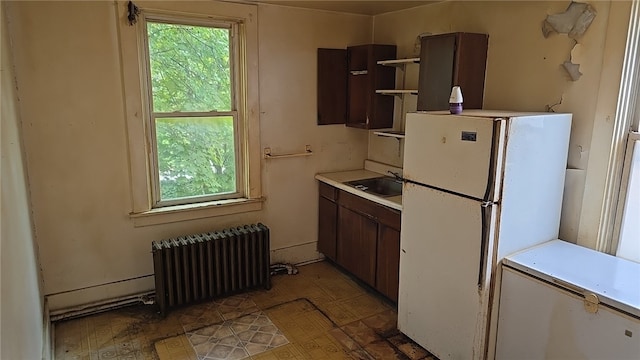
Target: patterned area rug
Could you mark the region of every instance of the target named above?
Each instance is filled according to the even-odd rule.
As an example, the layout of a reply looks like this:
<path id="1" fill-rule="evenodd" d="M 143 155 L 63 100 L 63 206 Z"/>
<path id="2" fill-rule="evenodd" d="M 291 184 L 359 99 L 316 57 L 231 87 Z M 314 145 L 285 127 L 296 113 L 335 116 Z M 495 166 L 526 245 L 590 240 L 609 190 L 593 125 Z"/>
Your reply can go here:
<path id="1" fill-rule="evenodd" d="M 241 311 L 235 313 L 239 317 L 185 332 L 187 341 L 180 336 L 156 343 L 156 349 L 162 360 L 177 359 L 178 353 L 183 354 L 180 348 L 187 344 L 193 348 L 195 353 L 192 359 L 206 360 L 269 359 L 435 359 L 426 351 L 414 343 L 396 330 L 396 313 L 390 310 L 340 326 L 330 319 L 327 314 L 306 298 L 294 300 L 246 315 Z M 169 348 L 172 342 L 175 352 L 171 353 L 164 347 Z M 234 302 L 239 298 L 229 298 L 224 300 Z M 247 305 L 246 309 L 253 308 Z"/>

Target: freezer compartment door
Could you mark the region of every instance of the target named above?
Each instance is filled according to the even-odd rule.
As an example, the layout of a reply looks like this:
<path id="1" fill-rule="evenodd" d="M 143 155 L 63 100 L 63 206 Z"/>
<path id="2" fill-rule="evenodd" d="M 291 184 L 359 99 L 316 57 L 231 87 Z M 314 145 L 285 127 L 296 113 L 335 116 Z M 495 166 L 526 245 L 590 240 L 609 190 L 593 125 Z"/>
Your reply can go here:
<path id="1" fill-rule="evenodd" d="M 482 270 L 482 224 L 481 207 L 478 202 L 405 182 L 403 190 L 403 204 L 400 261 L 400 276 L 398 310 L 398 326 L 401 331 L 441 359 L 466 359 L 479 358 L 484 334 L 476 334 L 476 329 L 484 326 L 477 321 L 482 321 L 483 297 L 478 285 L 479 274 Z"/>
<path id="2" fill-rule="evenodd" d="M 539 280 L 504 266 L 501 289 L 496 356 L 496 360 L 518 359 L 640 359 L 640 319 L 602 305 L 597 306 L 597 313 L 587 311 L 583 297 L 564 289 Z"/>
<path id="3" fill-rule="evenodd" d="M 471 117 L 465 116 L 410 113 L 407 117 L 404 151 L 403 176 L 410 180 L 482 199 L 484 198 L 490 173 L 490 165 L 493 152 L 494 127 L 501 123 L 492 118 Z"/>

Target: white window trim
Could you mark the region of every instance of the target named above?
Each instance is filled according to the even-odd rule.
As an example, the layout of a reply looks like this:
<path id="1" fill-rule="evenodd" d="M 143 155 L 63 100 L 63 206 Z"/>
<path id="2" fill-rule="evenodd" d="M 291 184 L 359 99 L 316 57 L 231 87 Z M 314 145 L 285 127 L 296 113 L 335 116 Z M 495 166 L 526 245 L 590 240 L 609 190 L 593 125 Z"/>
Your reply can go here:
<path id="1" fill-rule="evenodd" d="M 150 11 L 146 11 L 139 16 L 140 29 L 139 34 L 139 43 L 144 45 L 140 52 L 143 62 L 142 67 L 145 73 L 145 79 L 141 81 L 144 93 L 148 95 L 143 98 L 143 102 L 148 114 L 150 143 L 152 151 L 150 153 L 152 171 L 151 183 L 152 193 L 152 207 L 157 208 L 187 204 L 189 199 L 176 199 L 162 200 L 160 194 L 160 182 L 157 175 L 159 167 L 158 159 L 156 125 L 157 119 L 167 117 L 214 116 L 229 116 L 233 118 L 235 154 L 236 180 L 236 191 L 230 194 L 212 195 L 194 198 L 192 203 L 241 198 L 245 196 L 244 162 L 245 157 L 244 150 L 240 145 L 244 143 L 244 112 L 246 97 L 244 93 L 245 85 L 239 75 L 243 49 L 239 45 L 240 33 L 238 23 L 226 21 L 226 22 L 182 16 L 169 16 L 165 14 L 157 14 Z M 232 62 L 231 67 L 231 85 L 234 89 L 231 93 L 231 101 L 232 107 L 229 111 L 191 112 L 180 112 L 176 113 L 162 112 L 154 112 L 152 105 L 153 94 L 151 85 L 151 72 L 149 66 L 150 56 L 147 22 L 170 24 L 175 24 L 222 28 L 230 31 L 230 37 L 231 45 L 230 49 Z"/>
<path id="2" fill-rule="evenodd" d="M 615 255 L 617 248 L 621 222 L 620 218 L 624 207 L 624 199 L 627 181 L 624 177 L 629 172 L 625 170 L 625 155 L 629 146 L 630 133 L 634 125 L 637 127 L 640 111 L 637 99 L 639 94 L 640 74 L 640 5 L 638 0 L 633 0 L 631 11 L 622 75 L 608 165 L 604 197 L 596 245 L 596 250 Z"/>
<path id="3" fill-rule="evenodd" d="M 618 254 L 619 243 L 622 227 L 622 222 L 624 218 L 624 212 L 626 204 L 627 194 L 629 185 L 631 165 L 634 150 L 635 142 L 640 140 L 640 133 L 635 131 L 629 133 L 626 141 L 625 152 L 622 169 L 621 178 L 621 182 L 617 202 L 614 222 L 613 235 L 611 239 L 611 254 Z"/>
<path id="4" fill-rule="evenodd" d="M 206 20 L 234 21 L 239 23 L 239 31 L 245 35 L 239 37 L 239 46 L 243 48 L 239 61 L 247 65 L 242 69 L 238 69 L 237 80 L 246 83 L 246 99 L 238 103 L 244 103 L 243 109 L 237 109 L 245 114 L 243 123 L 240 129 L 240 137 L 246 139 L 237 145 L 243 147 L 242 152 L 246 155 L 243 171 L 246 180 L 243 198 L 214 201 L 185 205 L 181 205 L 153 208 L 151 168 L 149 153 L 154 150 L 149 141 L 149 109 L 146 105 L 145 81 L 146 73 L 142 51 L 146 51 L 140 35 L 143 21 L 130 26 L 127 19 L 127 2 L 115 2 L 118 25 L 121 56 L 122 76 L 128 142 L 132 209 L 130 216 L 134 221 L 134 225 L 141 226 L 232 214 L 261 209 L 263 200 L 261 191 L 260 170 L 261 161 L 259 124 L 258 41 L 257 6 L 253 5 L 211 1 L 207 2 L 182 3 L 176 2 L 139 1 L 135 3 L 141 10 L 156 14 L 162 14 Z"/>

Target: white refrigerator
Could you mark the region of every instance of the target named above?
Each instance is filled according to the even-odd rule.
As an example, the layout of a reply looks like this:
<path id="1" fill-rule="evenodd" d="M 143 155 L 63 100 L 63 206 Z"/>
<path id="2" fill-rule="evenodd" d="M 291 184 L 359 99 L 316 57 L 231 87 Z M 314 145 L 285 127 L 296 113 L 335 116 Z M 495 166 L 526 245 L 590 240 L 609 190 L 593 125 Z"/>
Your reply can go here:
<path id="1" fill-rule="evenodd" d="M 506 255 L 555 238 L 558 234 L 572 114 L 540 113 L 524 113 L 472 110 L 456 116 L 443 112 L 409 113 L 406 120 L 403 172 L 404 177 L 398 310 L 398 329 L 440 359 L 484 359 L 489 351 L 488 338 L 493 297 L 497 296 L 496 286 L 498 262 Z"/>

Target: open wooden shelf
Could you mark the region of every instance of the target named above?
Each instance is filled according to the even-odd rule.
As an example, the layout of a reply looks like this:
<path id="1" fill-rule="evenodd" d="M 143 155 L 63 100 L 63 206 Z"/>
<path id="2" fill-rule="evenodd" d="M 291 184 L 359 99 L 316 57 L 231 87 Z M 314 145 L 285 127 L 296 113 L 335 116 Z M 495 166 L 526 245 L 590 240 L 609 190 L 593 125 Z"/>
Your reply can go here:
<path id="1" fill-rule="evenodd" d="M 405 137 L 405 133 L 402 131 L 384 130 L 380 130 L 382 131 L 375 131 L 374 134 L 379 136 L 390 137 L 400 139 Z"/>
<path id="2" fill-rule="evenodd" d="M 416 95 L 418 94 L 418 90 L 412 89 L 390 89 L 388 90 L 376 90 L 376 94 L 389 95 L 400 96 L 408 94 L 411 95 Z"/>
<path id="3" fill-rule="evenodd" d="M 420 62 L 420 58 L 416 57 L 417 58 L 397 59 L 389 60 L 377 61 L 377 64 L 387 66 L 402 67 L 406 64 L 411 63 L 418 63 Z"/>

